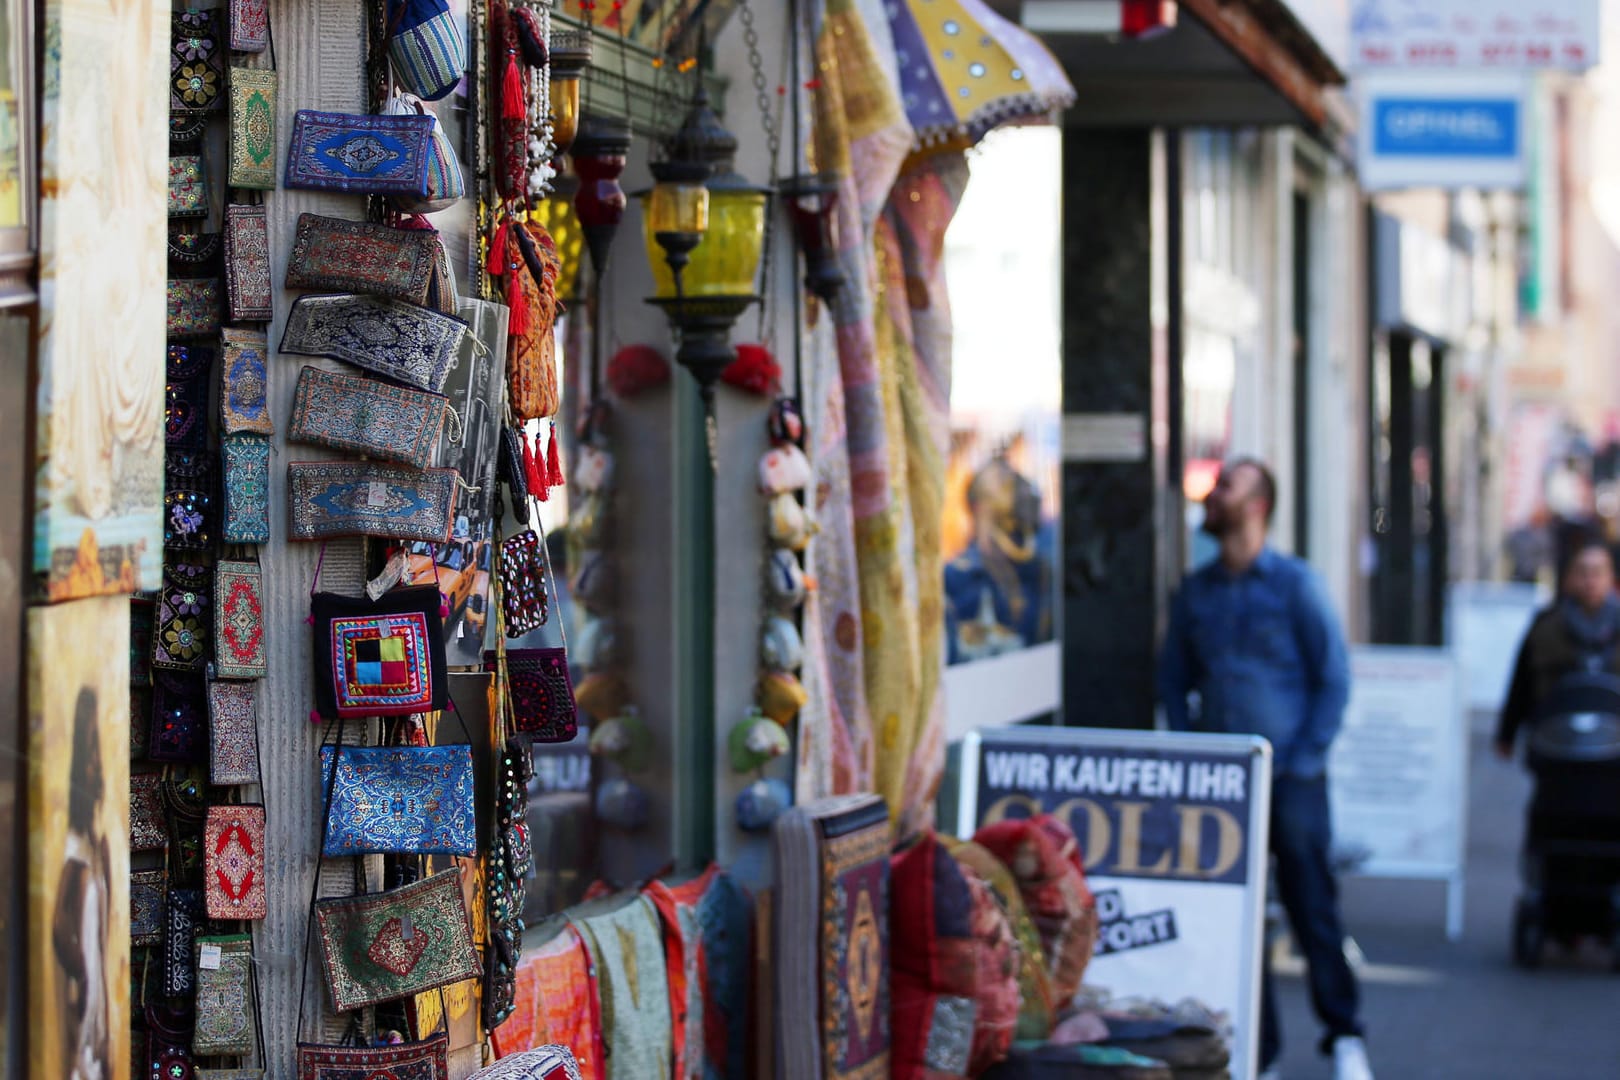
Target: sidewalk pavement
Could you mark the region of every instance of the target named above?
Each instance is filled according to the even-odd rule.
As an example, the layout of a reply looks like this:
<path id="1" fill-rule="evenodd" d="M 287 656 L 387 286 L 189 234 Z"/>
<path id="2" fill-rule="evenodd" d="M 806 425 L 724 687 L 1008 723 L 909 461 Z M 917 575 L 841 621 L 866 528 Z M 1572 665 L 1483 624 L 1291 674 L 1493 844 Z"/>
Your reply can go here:
<path id="1" fill-rule="evenodd" d="M 1589 1080 L 1620 1076 L 1620 977 L 1610 973 L 1608 950 L 1589 942 L 1573 957 L 1551 945 L 1541 969 L 1530 973 L 1513 966 L 1510 955 L 1511 916 L 1518 889 L 1517 860 L 1529 783 L 1520 764 L 1503 764 L 1490 753 L 1490 717 L 1476 717 L 1472 730 L 1464 935 L 1456 945 L 1444 939 L 1444 886 L 1430 883 L 1353 879 L 1344 883 L 1343 908 L 1348 930 L 1365 956 L 1360 972 L 1370 1055 L 1380 1080 Z M 1333 1067 L 1314 1050 L 1320 1033 L 1298 962 L 1282 967 L 1278 987 L 1285 1045 L 1281 1066 L 1285 1080 L 1331 1080 Z"/>

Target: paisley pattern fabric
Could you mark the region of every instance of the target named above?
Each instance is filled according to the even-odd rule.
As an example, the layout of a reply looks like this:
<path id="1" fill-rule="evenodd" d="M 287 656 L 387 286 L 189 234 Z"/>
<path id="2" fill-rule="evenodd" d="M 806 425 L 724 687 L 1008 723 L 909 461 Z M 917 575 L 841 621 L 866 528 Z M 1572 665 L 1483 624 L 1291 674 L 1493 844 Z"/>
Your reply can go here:
<path id="1" fill-rule="evenodd" d="M 386 893 L 321 900 L 316 905 L 317 928 L 324 967 L 335 1011 L 345 1012 L 472 978 L 480 969 L 458 870 L 451 869 Z"/>
<path id="2" fill-rule="evenodd" d="M 338 767 L 333 777 L 334 747 L 322 746 L 322 792 L 330 791 L 331 806 L 323 850 L 327 857 L 369 854 L 439 854 L 472 856 L 477 850 L 472 749 L 464 744 L 435 747 L 342 747 L 337 753 Z"/>
<path id="3" fill-rule="evenodd" d="M 307 540 L 349 536 L 367 536 L 444 543 L 450 540 L 457 494 L 455 469 L 416 470 L 375 462 L 292 462 L 287 469 L 289 510 L 288 539 Z"/>
<path id="4" fill-rule="evenodd" d="M 153 640 L 153 666 L 161 670 L 199 671 L 206 665 L 212 622 L 212 569 L 200 563 L 184 562 L 165 562 L 157 607 L 156 628 Z"/>
<path id="5" fill-rule="evenodd" d="M 263 52 L 268 48 L 269 38 L 268 0 L 229 0 L 230 48 L 238 52 Z"/>
<path id="6" fill-rule="evenodd" d="M 265 677 L 267 670 L 263 600 L 263 580 L 260 566 L 256 561 L 222 560 L 216 565 L 215 596 L 217 608 L 215 619 L 215 666 L 219 677 L 229 679 L 252 679 Z"/>
<path id="7" fill-rule="evenodd" d="M 215 10 L 188 10 L 173 14 L 171 21 L 170 82 L 170 111 L 182 113 L 210 110 L 218 107 L 224 82 L 225 43 L 219 32 Z"/>
<path id="8" fill-rule="evenodd" d="M 264 332 L 228 327 L 222 330 L 221 357 L 221 431 L 227 434 L 248 433 L 266 435 L 274 434 L 274 425 L 267 399 L 267 368 L 268 342 Z"/>
<path id="9" fill-rule="evenodd" d="M 398 229 L 380 223 L 350 221 L 305 212 L 298 219 L 294 244 L 286 269 L 286 287 L 360 293 L 389 297 L 419 305 L 426 303 L 438 247 L 438 233 L 429 229 Z"/>
<path id="10" fill-rule="evenodd" d="M 627 903 L 612 899 L 577 909 L 571 918 L 592 957 L 599 990 L 601 1025 L 607 1041 L 607 1055 L 614 1075 L 653 1079 L 670 1076 L 673 1042 L 663 944 L 656 910 L 648 898 L 639 894 Z"/>
<path id="11" fill-rule="evenodd" d="M 273 316 L 272 277 L 266 207 L 261 204 L 231 204 L 226 207 L 224 230 L 224 273 L 229 314 L 234 322 L 269 322 Z"/>
<path id="12" fill-rule="evenodd" d="M 251 935 L 197 937 L 197 984 L 195 1000 L 195 1022 L 192 1051 L 201 1056 L 250 1054 L 255 1046 L 255 1012 L 252 988 L 253 953 Z M 204 948 L 210 946 L 219 950 L 217 962 L 203 960 Z"/>
<path id="13" fill-rule="evenodd" d="M 296 111 L 287 160 L 285 182 L 287 187 L 381 195 L 398 194 L 426 195 L 428 155 L 433 122 L 430 116 L 352 115 L 306 110 Z"/>
<path id="14" fill-rule="evenodd" d="M 322 1046 L 300 1042 L 297 1055 L 298 1067 L 297 1080 L 448 1080 L 448 1035 L 441 1034 L 421 1042 L 396 1046 L 366 1047 Z"/>
<path id="15" fill-rule="evenodd" d="M 161 869 L 132 871 L 130 890 L 130 939 L 133 946 L 153 946 L 161 943 L 164 929 L 164 910 L 167 887 L 167 872 Z"/>
<path id="16" fill-rule="evenodd" d="M 203 761 L 207 753 L 207 701 L 205 685 L 200 674 L 160 672 L 156 673 L 147 754 L 152 761 L 187 764 Z"/>
<path id="17" fill-rule="evenodd" d="M 221 531 L 226 543 L 266 544 L 270 538 L 269 509 L 269 479 L 270 443 L 266 437 L 254 435 L 225 436 L 221 441 L 224 466 L 224 519 Z"/>
<path id="18" fill-rule="evenodd" d="M 167 283 L 166 331 L 170 338 L 212 336 L 220 330 L 220 286 L 216 278 L 170 278 Z"/>
<path id="19" fill-rule="evenodd" d="M 209 806 L 203 835 L 206 907 L 209 918 L 223 920 L 258 920 L 266 917 L 265 858 L 266 813 L 262 804 Z"/>
<path id="20" fill-rule="evenodd" d="M 317 592 L 312 600 L 315 649 L 316 709 L 323 718 L 396 715 L 442 710 L 447 702 L 446 672 L 439 590 L 433 585 L 394 589 L 377 600 Z"/>
<path id="21" fill-rule="evenodd" d="M 571 741 L 577 734 L 577 710 L 570 677 L 567 654 L 563 647 L 512 649 L 506 651 L 506 664 L 513 724 L 518 731 L 531 734 L 535 742 L 550 743 Z M 486 653 L 485 671 L 496 671 L 500 660 L 492 653 Z"/>
<path id="22" fill-rule="evenodd" d="M 443 428 L 448 401 L 444 396 L 305 365 L 301 370 L 295 392 L 289 440 L 345 450 L 424 469 L 431 465 Z"/>
<path id="23" fill-rule="evenodd" d="M 277 73 L 273 70 L 233 66 L 230 70 L 229 102 L 230 126 L 228 174 L 229 186 L 240 189 L 273 190 L 276 186 L 275 153 L 276 147 L 275 128 L 278 82 Z"/>
<path id="24" fill-rule="evenodd" d="M 208 686 L 210 756 L 210 782 L 218 787 L 260 783 L 257 729 L 257 684 L 250 682 L 212 682 Z"/>
<path id="25" fill-rule="evenodd" d="M 376 297 L 341 293 L 304 295 L 294 301 L 279 350 L 286 354 L 334 358 L 413 387 L 437 393 L 441 391 L 467 332 L 467 324 L 459 318 L 426 308 Z"/>
<path id="26" fill-rule="evenodd" d="M 199 218 L 206 217 L 208 213 L 208 192 L 205 168 L 205 159 L 199 155 L 176 155 L 170 157 L 168 172 L 168 216 L 176 219 Z"/>

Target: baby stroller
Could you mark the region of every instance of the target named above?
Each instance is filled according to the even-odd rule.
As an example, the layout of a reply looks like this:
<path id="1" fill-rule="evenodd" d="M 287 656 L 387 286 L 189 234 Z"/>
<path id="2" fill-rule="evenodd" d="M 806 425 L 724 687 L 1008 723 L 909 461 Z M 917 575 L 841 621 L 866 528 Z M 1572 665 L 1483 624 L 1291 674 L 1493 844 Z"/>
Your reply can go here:
<path id="1" fill-rule="evenodd" d="M 1620 972 L 1620 678 L 1607 674 L 1582 672 L 1561 679 L 1538 707 L 1528 736 L 1527 763 L 1535 780 L 1520 867 L 1524 887 L 1515 909 L 1512 952 L 1516 963 L 1529 969 L 1538 966 L 1547 936 L 1568 942 L 1583 934 L 1596 934 L 1611 945 L 1614 969 Z"/>

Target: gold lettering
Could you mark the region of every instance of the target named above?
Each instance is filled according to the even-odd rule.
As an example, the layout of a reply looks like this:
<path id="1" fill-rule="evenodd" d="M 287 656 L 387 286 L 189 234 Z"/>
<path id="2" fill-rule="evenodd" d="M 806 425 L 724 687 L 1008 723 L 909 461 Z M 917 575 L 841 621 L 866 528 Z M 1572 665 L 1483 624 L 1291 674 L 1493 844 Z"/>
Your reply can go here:
<path id="1" fill-rule="evenodd" d="M 1028 796 L 1017 794 L 1009 794 L 993 803 L 980 822 L 981 826 L 994 824 L 1008 818 L 1013 807 L 1023 807 L 1026 811 L 1023 817 L 1031 817 L 1042 813 L 1040 804 L 1034 799 Z"/>
<path id="2" fill-rule="evenodd" d="M 1054 812 L 1054 816 L 1069 825 L 1081 842 L 1081 852 L 1084 868 L 1089 872 L 1108 856 L 1112 840 L 1111 824 L 1107 814 L 1098 804 L 1089 799 L 1076 797 L 1059 805 Z M 1082 810 L 1086 818 L 1083 826 L 1075 820 L 1076 810 Z"/>
<path id="3" fill-rule="evenodd" d="M 1142 866 L 1140 862 L 1142 853 L 1142 818 L 1152 804 L 1144 801 L 1119 801 L 1117 805 L 1120 817 L 1120 840 L 1117 864 L 1118 872 L 1132 874 L 1169 875 L 1171 867 L 1171 852 L 1164 851 L 1161 857 L 1153 866 Z"/>
<path id="4" fill-rule="evenodd" d="M 1237 819 L 1230 811 L 1217 807 L 1189 805 L 1178 805 L 1176 809 L 1181 820 L 1180 827 L 1178 872 L 1183 875 L 1216 878 L 1226 874 L 1242 854 L 1243 834 Z M 1207 816 L 1216 822 L 1218 834 L 1215 863 L 1208 870 L 1200 868 L 1203 821 Z"/>

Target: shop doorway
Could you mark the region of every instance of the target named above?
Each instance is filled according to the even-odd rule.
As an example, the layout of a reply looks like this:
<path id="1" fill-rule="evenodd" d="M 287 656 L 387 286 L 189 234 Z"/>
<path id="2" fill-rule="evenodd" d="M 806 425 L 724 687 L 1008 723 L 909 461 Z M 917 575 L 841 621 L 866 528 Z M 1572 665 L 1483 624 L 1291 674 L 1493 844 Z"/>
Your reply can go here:
<path id="1" fill-rule="evenodd" d="M 1372 529 L 1375 563 L 1372 579 L 1373 639 L 1378 644 L 1440 645 L 1444 634 L 1444 602 L 1448 577 L 1448 523 L 1441 479 L 1445 476 L 1443 399 L 1445 350 L 1428 339 L 1402 331 L 1390 331 L 1379 340 L 1372 365 L 1373 455 Z"/>

